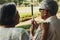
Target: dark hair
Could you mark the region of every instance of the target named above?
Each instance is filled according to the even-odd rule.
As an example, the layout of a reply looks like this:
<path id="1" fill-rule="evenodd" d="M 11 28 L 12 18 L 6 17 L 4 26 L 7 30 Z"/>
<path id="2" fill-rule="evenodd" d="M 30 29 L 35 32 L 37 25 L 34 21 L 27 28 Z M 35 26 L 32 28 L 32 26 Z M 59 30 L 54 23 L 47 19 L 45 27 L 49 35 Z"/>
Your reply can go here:
<path id="1" fill-rule="evenodd" d="M 5 3 L 7 4 L 3 4 L 3 6 L 1 7 L 1 11 L 0 15 L 1 13 L 0 20 L 0 24 L 3 25 L 10 25 L 14 24 L 14 22 L 12 18 L 13 18 L 16 13 L 16 5 L 13 3 Z"/>
<path id="2" fill-rule="evenodd" d="M 50 1 L 52 2 L 48 2 L 49 7 L 50 5 L 50 10 L 49 11 L 52 16 L 57 14 L 58 9 L 58 5 L 56 1 Z"/>

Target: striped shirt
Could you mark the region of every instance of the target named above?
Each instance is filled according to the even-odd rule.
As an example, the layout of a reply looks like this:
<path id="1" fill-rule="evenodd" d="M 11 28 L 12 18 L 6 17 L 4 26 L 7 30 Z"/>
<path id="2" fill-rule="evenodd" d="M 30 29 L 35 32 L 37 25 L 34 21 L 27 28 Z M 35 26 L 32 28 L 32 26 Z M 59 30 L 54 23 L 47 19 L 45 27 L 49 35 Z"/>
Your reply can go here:
<path id="1" fill-rule="evenodd" d="M 48 18 L 43 22 L 49 22 L 50 23 L 48 35 L 47 33 L 47 40 L 60 40 L 60 18 L 59 20 L 56 16 L 52 16 Z M 37 31 L 34 37 L 35 40 L 41 40 L 42 34 L 41 36 L 42 32 L 42 29 L 41 31 L 40 27 L 38 27 Z"/>

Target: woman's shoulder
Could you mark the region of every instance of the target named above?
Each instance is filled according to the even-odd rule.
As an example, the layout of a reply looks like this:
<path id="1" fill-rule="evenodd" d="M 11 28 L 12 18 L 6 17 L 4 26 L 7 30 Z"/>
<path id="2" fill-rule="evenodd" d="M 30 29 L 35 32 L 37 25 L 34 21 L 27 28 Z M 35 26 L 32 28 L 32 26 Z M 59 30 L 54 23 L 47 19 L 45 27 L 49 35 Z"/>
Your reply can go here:
<path id="1" fill-rule="evenodd" d="M 13 32 L 25 32 L 25 29 L 21 28 L 11 28 Z"/>
<path id="2" fill-rule="evenodd" d="M 27 31 L 25 29 L 21 28 L 13 28 L 12 32 L 12 36 L 14 37 L 17 37 L 21 40 L 25 39 L 29 39 L 29 35 Z M 13 39 L 14 39 L 15 38 L 13 38 Z M 18 38 L 16 38 L 16 39 L 17 39 Z"/>

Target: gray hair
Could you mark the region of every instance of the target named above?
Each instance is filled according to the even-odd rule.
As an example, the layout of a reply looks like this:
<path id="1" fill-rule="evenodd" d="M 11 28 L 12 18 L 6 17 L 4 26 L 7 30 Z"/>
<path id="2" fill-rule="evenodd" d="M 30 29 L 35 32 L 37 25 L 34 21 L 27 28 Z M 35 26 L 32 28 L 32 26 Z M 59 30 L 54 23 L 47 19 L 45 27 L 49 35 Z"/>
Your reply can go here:
<path id="1" fill-rule="evenodd" d="M 43 0 L 41 3 L 39 10 L 44 9 L 48 10 L 51 14 L 52 15 L 56 15 L 56 14 L 58 10 L 58 5 L 56 1 L 52 0 Z"/>

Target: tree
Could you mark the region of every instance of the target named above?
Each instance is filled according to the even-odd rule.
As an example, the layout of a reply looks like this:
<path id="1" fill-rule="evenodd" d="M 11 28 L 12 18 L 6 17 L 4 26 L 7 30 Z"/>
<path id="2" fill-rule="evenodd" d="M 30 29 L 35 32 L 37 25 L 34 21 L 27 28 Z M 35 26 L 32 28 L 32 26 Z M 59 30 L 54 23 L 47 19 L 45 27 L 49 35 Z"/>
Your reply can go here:
<path id="1" fill-rule="evenodd" d="M 18 2 L 20 6 L 23 2 L 23 0 L 17 0 L 20 2 Z"/>
<path id="2" fill-rule="evenodd" d="M 39 4 L 42 0 L 38 0 Z"/>
<path id="3" fill-rule="evenodd" d="M 0 0 L 0 4 L 2 4 L 6 2 L 6 0 Z"/>

